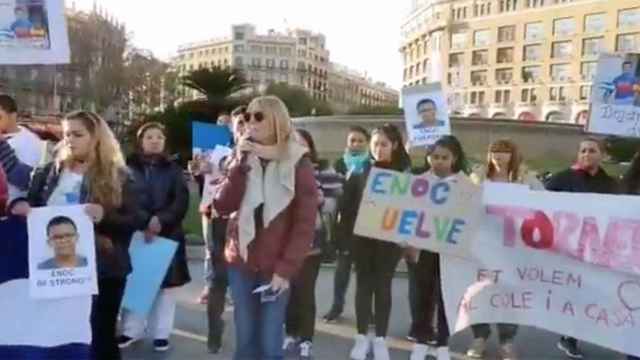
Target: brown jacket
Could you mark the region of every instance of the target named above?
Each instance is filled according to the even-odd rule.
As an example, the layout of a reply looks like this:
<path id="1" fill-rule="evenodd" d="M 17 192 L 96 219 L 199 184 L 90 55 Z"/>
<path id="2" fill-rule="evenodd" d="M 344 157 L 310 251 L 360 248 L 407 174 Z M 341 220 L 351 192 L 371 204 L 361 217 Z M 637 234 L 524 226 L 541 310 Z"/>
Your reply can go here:
<path id="1" fill-rule="evenodd" d="M 259 273 L 266 278 L 270 278 L 275 273 L 284 278 L 291 279 L 300 268 L 307 254 L 311 248 L 314 235 L 318 201 L 317 196 L 317 189 L 313 166 L 307 157 L 303 157 L 296 166 L 295 183 L 295 194 L 290 204 L 265 228 L 261 226 L 261 219 L 257 219 L 256 237 L 249 245 L 247 262 L 244 262 L 240 255 L 238 239 L 238 220 L 232 214 L 238 211 L 245 193 L 249 169 L 248 165 L 237 162 L 232 163 L 227 176 L 219 187 L 213 206 L 217 213 L 223 216 L 231 216 L 228 225 L 225 252 L 225 259 L 231 266 L 239 266 L 246 270 Z"/>

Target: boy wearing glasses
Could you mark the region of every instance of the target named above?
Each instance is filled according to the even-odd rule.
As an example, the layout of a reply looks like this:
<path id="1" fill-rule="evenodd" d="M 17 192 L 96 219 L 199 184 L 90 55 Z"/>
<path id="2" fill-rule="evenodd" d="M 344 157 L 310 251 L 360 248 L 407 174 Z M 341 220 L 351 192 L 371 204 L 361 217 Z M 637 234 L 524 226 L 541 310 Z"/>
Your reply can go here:
<path id="1" fill-rule="evenodd" d="M 78 268 L 87 266 L 87 258 L 77 254 L 76 247 L 78 240 L 78 234 L 76 225 L 70 218 L 63 216 L 57 216 L 52 219 L 47 226 L 47 242 L 54 252 L 54 257 L 46 260 L 38 265 L 38 270 L 50 270 L 66 268 Z"/>

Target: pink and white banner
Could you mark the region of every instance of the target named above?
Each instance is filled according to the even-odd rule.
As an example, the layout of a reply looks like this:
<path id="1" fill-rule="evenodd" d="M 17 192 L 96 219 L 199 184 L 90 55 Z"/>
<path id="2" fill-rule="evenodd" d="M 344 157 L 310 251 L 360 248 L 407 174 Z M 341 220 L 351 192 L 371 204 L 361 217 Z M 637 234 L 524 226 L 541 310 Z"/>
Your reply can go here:
<path id="1" fill-rule="evenodd" d="M 533 326 L 564 334 L 627 354 L 640 355 L 640 343 L 636 340 L 640 329 L 640 278 L 638 274 L 640 253 L 640 197 L 588 194 L 538 192 L 511 185 L 485 184 L 484 197 L 485 214 L 471 247 L 472 259 L 442 255 L 442 281 L 447 313 L 452 332 L 459 331 L 473 324 L 502 322 Z"/>

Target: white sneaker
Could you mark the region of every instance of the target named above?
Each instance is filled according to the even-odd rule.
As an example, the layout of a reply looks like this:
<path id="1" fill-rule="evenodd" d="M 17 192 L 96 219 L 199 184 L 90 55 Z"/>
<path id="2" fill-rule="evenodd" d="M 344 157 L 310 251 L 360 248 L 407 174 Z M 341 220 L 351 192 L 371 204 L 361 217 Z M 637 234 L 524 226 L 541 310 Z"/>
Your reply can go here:
<path id="1" fill-rule="evenodd" d="M 308 341 L 304 341 L 299 345 L 300 353 L 300 357 L 303 358 L 311 358 L 313 353 L 312 349 L 313 345 L 312 342 Z"/>
<path id="2" fill-rule="evenodd" d="M 373 347 L 374 359 L 377 360 L 390 360 L 389 350 L 388 349 L 385 338 L 383 337 L 376 337 L 373 342 Z"/>
<path id="3" fill-rule="evenodd" d="M 437 360 L 451 360 L 451 359 L 448 346 L 444 346 L 446 347 L 438 347 L 437 350 Z"/>
<path id="4" fill-rule="evenodd" d="M 437 356 L 437 352 L 435 348 L 431 346 L 425 344 L 415 343 L 414 346 L 410 356 L 410 360 L 425 360 L 426 357 L 430 355 L 430 356 L 435 357 Z"/>
<path id="5" fill-rule="evenodd" d="M 364 335 L 359 334 L 355 336 L 355 342 L 350 354 L 350 358 L 353 360 L 366 360 L 367 357 L 371 349 L 371 343 L 369 338 Z"/>
<path id="6" fill-rule="evenodd" d="M 472 343 L 466 354 L 467 357 L 476 359 L 480 359 L 484 358 L 484 355 L 486 351 L 486 340 L 482 338 L 475 338 Z"/>
<path id="7" fill-rule="evenodd" d="M 296 342 L 297 342 L 295 338 L 290 336 L 286 336 L 283 343 L 282 348 L 285 351 L 287 351 L 294 346 Z"/>

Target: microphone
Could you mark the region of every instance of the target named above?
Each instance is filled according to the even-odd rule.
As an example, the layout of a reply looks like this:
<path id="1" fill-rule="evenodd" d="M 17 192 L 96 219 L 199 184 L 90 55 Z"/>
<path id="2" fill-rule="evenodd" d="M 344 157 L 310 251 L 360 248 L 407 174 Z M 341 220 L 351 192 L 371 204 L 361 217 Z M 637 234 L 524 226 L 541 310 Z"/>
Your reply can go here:
<path id="1" fill-rule="evenodd" d="M 247 163 L 246 162 L 249 155 L 249 151 L 244 150 L 242 151 L 241 152 L 241 156 L 240 160 L 241 164 Z M 250 142 L 253 142 L 253 139 L 250 135 L 246 140 Z"/>

